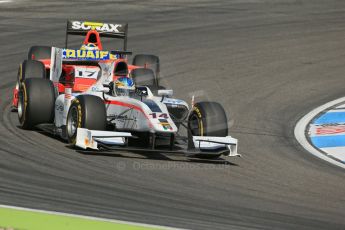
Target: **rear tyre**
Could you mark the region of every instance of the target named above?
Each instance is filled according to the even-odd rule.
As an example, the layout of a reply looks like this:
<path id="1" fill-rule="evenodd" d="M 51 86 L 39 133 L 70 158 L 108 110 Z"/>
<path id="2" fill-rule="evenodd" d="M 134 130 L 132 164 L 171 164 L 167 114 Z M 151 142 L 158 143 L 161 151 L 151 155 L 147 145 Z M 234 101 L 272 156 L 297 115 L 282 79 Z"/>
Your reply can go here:
<path id="1" fill-rule="evenodd" d="M 67 119 L 66 134 L 68 142 L 75 145 L 76 141 L 77 131 L 78 128 L 86 128 L 92 130 L 106 130 L 106 109 L 104 103 L 102 99 L 96 96 L 88 95 L 80 95 L 75 98 L 72 102 L 68 112 Z"/>
<path id="2" fill-rule="evenodd" d="M 154 55 L 144 54 L 139 54 L 135 56 L 133 60 L 133 65 L 139 66 L 145 68 L 150 69 L 153 71 L 154 75 L 154 79 L 155 83 L 154 85 L 159 86 L 159 82 L 160 64 L 159 57 Z"/>
<path id="3" fill-rule="evenodd" d="M 46 79 L 46 73 L 45 66 L 41 62 L 34 60 L 26 60 L 21 64 L 20 64 L 17 77 L 18 83 L 23 82 L 25 79 L 34 78 Z"/>
<path id="4" fill-rule="evenodd" d="M 36 125 L 46 123 L 53 123 L 54 119 L 54 112 L 55 96 L 53 83 L 49 80 L 45 79 L 39 79 L 33 78 L 31 79 L 25 79 L 22 83 L 19 91 L 18 106 L 18 117 L 22 128 L 27 129 L 33 129 Z"/>
<path id="5" fill-rule="evenodd" d="M 152 91 L 158 90 L 159 87 L 158 86 L 156 83 L 155 77 L 153 72 L 151 69 L 139 68 L 131 71 L 131 76 L 136 86 L 145 86 L 149 87 Z"/>
<path id="6" fill-rule="evenodd" d="M 28 60 L 32 60 L 47 59 L 51 59 L 51 47 L 47 46 L 33 46 L 29 49 L 28 56 Z"/>
<path id="7" fill-rule="evenodd" d="M 192 142 L 192 136 L 213 136 L 224 137 L 228 135 L 228 126 L 227 117 L 224 109 L 219 103 L 215 102 L 200 102 L 195 104 L 188 118 L 188 136 L 189 142 Z M 216 156 L 212 155 L 201 155 L 197 157 L 210 159 L 211 158 L 217 158 L 221 155 Z"/>

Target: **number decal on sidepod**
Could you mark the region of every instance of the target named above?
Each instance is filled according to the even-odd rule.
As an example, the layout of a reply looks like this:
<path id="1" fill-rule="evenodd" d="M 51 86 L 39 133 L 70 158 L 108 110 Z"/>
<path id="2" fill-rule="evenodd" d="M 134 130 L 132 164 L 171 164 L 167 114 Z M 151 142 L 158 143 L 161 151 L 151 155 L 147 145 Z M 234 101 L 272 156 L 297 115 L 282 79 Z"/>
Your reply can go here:
<path id="1" fill-rule="evenodd" d="M 161 114 L 157 113 L 152 113 L 148 115 L 152 116 L 153 119 L 160 118 L 168 119 L 168 114 L 164 113 L 159 113 Z"/>

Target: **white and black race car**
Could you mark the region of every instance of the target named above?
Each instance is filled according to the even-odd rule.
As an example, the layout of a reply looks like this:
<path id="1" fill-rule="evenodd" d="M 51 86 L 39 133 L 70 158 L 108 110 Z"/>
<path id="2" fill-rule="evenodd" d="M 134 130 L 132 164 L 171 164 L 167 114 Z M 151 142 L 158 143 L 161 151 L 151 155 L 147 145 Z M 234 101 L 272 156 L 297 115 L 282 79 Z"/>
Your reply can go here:
<path id="1" fill-rule="evenodd" d="M 138 68 L 126 69 L 126 63 L 122 63 L 122 74 L 116 73 L 116 69 L 120 64 L 119 59 L 129 52 L 92 50 L 92 54 L 85 56 L 85 51 L 77 50 L 63 49 L 52 47 L 49 73 L 40 73 L 46 68 L 38 68 L 33 65 L 27 65 L 25 71 L 38 76 L 50 76 L 48 77 L 23 78 L 19 83 L 18 102 L 18 115 L 21 126 L 25 129 L 39 128 L 58 135 L 77 148 L 87 151 L 111 151 L 121 150 L 168 153 L 181 153 L 188 156 L 199 157 L 240 156 L 237 152 L 238 141 L 228 135 L 228 123 L 225 111 L 218 102 L 198 102 L 190 106 L 185 101 L 173 98 L 173 91 L 162 88 L 158 83 L 156 73 L 149 68 Z M 82 84 L 75 81 L 80 78 L 89 83 L 89 78 L 93 78 L 94 82 L 85 90 L 75 90 L 75 84 Z M 75 56 L 71 57 L 66 54 L 74 52 Z"/>

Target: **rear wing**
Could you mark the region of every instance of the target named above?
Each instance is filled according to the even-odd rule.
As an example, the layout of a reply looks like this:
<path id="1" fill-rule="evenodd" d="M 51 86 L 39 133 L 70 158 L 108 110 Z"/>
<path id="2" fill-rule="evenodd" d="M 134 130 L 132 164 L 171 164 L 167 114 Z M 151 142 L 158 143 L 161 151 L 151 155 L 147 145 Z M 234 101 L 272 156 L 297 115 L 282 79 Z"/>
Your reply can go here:
<path id="1" fill-rule="evenodd" d="M 96 30 L 102 38 L 103 37 L 108 37 L 122 39 L 124 40 L 124 43 L 123 48 L 125 52 L 127 49 L 127 40 L 128 28 L 128 24 L 117 24 L 105 23 L 93 22 L 85 21 L 67 20 L 66 36 L 65 43 L 65 48 L 69 47 L 68 46 L 68 35 L 86 35 L 88 31 L 92 30 Z"/>
<path id="2" fill-rule="evenodd" d="M 52 47 L 51 52 L 50 75 L 50 79 L 54 84 L 55 87 L 57 87 L 62 71 L 62 65 L 65 64 L 79 65 L 98 66 L 98 61 L 104 61 L 108 60 L 117 59 L 117 56 L 110 53 L 110 51 L 90 50 L 81 50 L 65 49 L 54 47 Z"/>
<path id="3" fill-rule="evenodd" d="M 92 65 L 99 66 L 98 63 L 100 61 L 114 60 L 124 58 L 125 54 L 126 56 L 132 53 L 128 51 L 115 51 L 93 50 L 78 50 L 53 47 L 52 46 L 51 53 L 50 76 L 50 80 L 56 85 L 58 84 L 62 71 L 62 64 L 83 65 Z"/>

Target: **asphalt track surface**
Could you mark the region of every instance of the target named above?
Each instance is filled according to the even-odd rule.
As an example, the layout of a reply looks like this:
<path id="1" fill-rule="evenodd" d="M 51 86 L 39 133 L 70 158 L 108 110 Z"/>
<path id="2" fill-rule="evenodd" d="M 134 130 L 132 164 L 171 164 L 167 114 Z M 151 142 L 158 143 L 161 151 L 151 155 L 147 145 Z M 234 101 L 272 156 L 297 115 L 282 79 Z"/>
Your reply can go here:
<path id="1" fill-rule="evenodd" d="M 0 130 L 0 203 L 5 204 L 154 224 L 197 229 L 345 229 L 345 176 L 344 171 L 310 155 L 295 141 L 293 133 L 295 123 L 305 114 L 317 106 L 344 95 L 345 49 L 345 1 L 302 0 L 280 1 L 261 0 L 225 1 L 185 1 L 179 0 L 170 2 L 152 1 L 84 1 L 18 1 L 0 4 L 0 74 L 0 107 L 1 111 Z M 175 94 L 189 100 L 192 91 L 204 98 L 220 101 L 230 112 L 232 121 L 231 135 L 239 139 L 239 150 L 243 155 L 243 159 L 230 159 L 228 164 L 204 161 L 192 161 L 184 157 L 156 155 L 139 155 L 125 152 L 107 156 L 83 155 L 68 148 L 65 143 L 38 132 L 23 131 L 19 128 L 16 114 L 10 112 L 11 91 L 15 81 L 18 64 L 23 60 L 29 47 L 39 44 L 63 46 L 64 41 L 65 23 L 67 18 L 117 22 L 129 22 L 129 47 L 135 53 L 154 53 L 160 56 L 162 64 L 162 75 L 166 85 L 175 89 Z"/>

